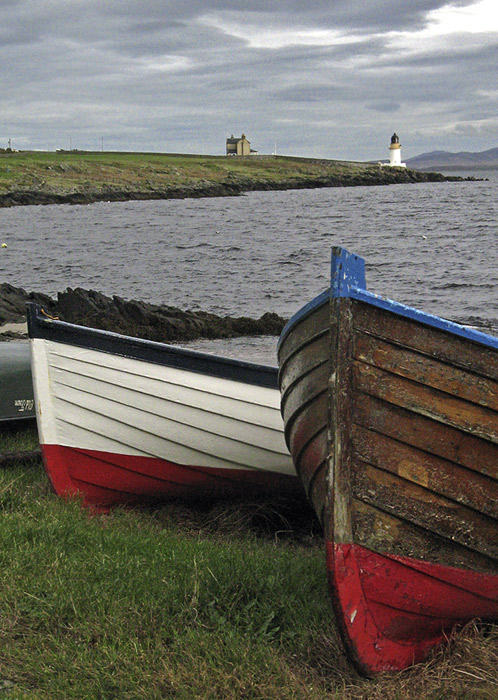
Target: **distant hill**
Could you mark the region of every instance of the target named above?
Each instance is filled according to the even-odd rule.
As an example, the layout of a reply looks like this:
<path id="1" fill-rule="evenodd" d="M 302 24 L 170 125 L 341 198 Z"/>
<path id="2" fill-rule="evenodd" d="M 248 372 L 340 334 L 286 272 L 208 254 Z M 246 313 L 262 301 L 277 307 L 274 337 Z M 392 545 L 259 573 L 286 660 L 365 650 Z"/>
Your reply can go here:
<path id="1" fill-rule="evenodd" d="M 422 170 L 447 169 L 498 169 L 498 148 L 493 148 L 488 150 L 480 152 L 466 152 L 466 151 L 455 153 L 444 151 L 435 151 L 422 154 L 406 160 L 407 166 L 411 168 Z"/>

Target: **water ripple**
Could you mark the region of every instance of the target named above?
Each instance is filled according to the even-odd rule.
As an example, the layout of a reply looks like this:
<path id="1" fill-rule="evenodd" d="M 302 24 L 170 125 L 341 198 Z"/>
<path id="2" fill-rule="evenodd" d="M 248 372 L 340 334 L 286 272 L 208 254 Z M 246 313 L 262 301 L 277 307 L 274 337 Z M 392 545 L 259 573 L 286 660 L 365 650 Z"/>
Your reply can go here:
<path id="1" fill-rule="evenodd" d="M 81 206 L 20 207 L 0 210 L 0 242 L 8 244 L 0 253 L 1 281 L 54 295 L 69 286 L 93 287 L 104 293 L 226 314 L 258 316 L 269 310 L 287 317 L 328 285 L 331 245 L 342 245 L 366 258 L 368 287 L 373 291 L 436 314 L 496 332 L 498 324 L 498 209 L 495 181 L 483 182 L 446 183 L 250 193 L 243 197 L 115 203 Z"/>

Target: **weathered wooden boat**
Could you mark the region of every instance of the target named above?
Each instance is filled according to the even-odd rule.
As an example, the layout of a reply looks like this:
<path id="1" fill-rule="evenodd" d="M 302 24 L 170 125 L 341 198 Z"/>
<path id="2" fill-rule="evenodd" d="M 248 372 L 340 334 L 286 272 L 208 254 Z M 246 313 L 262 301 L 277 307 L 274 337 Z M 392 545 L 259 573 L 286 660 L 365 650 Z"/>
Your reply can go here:
<path id="1" fill-rule="evenodd" d="M 404 668 L 422 660 L 453 626 L 475 618 L 498 619 L 498 338 L 474 330 L 366 292 L 364 260 L 337 247 L 332 252 L 331 287 L 300 310 L 285 327 L 279 341 L 279 374 L 286 439 L 300 478 L 324 528 L 330 593 L 346 645 L 357 666 L 368 675 Z"/>
<path id="2" fill-rule="evenodd" d="M 24 341 L 6 341 L 0 343 L 0 422 L 15 422 L 28 419 L 35 420 L 33 386 L 31 376 L 29 344 Z"/>
<path id="3" fill-rule="evenodd" d="M 71 324 L 47 317 L 37 305 L 28 304 L 28 321 L 37 422 L 43 460 L 54 489 L 59 495 L 81 494 L 86 504 L 104 508 L 119 504 L 159 500 L 172 497 L 199 498 L 283 494 L 301 490 L 284 438 L 276 369 Z"/>

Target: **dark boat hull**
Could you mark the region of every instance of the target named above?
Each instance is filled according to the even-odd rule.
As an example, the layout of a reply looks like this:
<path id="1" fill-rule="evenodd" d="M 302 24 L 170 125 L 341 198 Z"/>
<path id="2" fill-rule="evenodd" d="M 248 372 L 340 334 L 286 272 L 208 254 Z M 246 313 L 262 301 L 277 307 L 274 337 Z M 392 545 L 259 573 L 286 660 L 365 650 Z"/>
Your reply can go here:
<path id="1" fill-rule="evenodd" d="M 422 659 L 453 625 L 478 617 L 498 619 L 498 340 L 366 293 L 359 259 L 351 260 L 348 253 L 335 249 L 331 290 L 291 320 L 280 341 L 279 355 L 282 407 L 287 441 L 298 472 L 325 530 L 330 591 L 353 660 L 367 673 L 403 668 Z"/>
<path id="2" fill-rule="evenodd" d="M 34 405 L 33 387 L 31 375 L 29 345 L 24 341 L 6 341 L 0 343 L 0 422 L 20 421 L 28 419 L 34 420 L 35 416 Z"/>

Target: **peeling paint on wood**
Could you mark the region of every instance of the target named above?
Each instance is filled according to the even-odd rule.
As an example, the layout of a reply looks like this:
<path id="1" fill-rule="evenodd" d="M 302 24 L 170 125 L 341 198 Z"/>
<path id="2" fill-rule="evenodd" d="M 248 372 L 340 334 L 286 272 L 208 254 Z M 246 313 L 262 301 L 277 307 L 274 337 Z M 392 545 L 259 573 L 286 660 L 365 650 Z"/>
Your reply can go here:
<path id="1" fill-rule="evenodd" d="M 453 624 L 479 616 L 498 619 L 498 340 L 373 295 L 361 289 L 360 258 L 335 248 L 331 291 L 308 305 L 303 319 L 298 313 L 295 335 L 292 318 L 279 345 L 280 381 L 283 390 L 282 407 L 291 453 L 314 508 L 323 520 L 331 594 L 348 648 L 359 667 L 366 673 L 402 668 L 422 658 Z M 306 431 L 311 428 L 315 434 L 307 450 Z"/>

